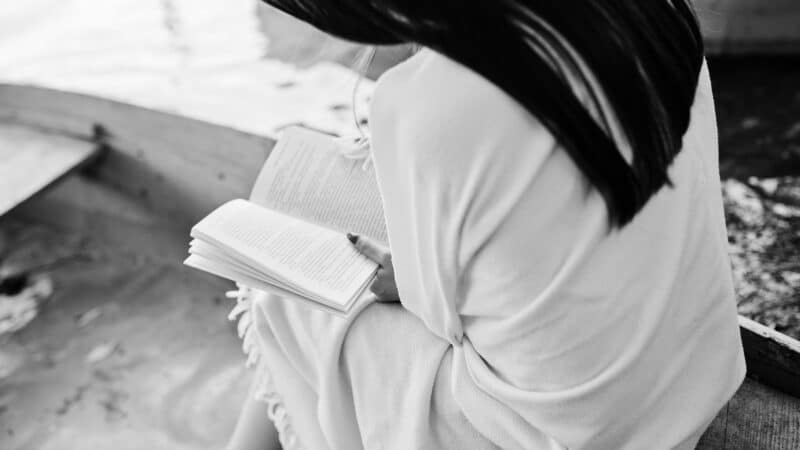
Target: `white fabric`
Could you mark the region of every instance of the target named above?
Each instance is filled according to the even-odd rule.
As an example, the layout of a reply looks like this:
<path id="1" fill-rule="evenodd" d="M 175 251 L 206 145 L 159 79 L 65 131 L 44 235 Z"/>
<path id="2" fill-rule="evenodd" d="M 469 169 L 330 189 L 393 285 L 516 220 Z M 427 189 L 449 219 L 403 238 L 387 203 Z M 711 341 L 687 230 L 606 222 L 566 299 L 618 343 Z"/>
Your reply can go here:
<path id="1" fill-rule="evenodd" d="M 371 118 L 373 155 L 382 195 L 402 306 L 362 303 L 358 312 L 345 320 L 264 294 L 253 297 L 252 319 L 257 345 L 302 445 L 315 449 L 432 449 L 437 448 L 602 449 L 693 448 L 702 431 L 739 386 L 745 370 L 737 322 L 718 175 L 716 126 L 708 72 L 704 66 L 683 149 L 669 171 L 675 187 L 662 189 L 630 224 L 620 230 L 608 230 L 606 206 L 546 129 L 510 97 L 475 73 L 432 51 L 424 51 L 383 76 L 376 89 Z"/>

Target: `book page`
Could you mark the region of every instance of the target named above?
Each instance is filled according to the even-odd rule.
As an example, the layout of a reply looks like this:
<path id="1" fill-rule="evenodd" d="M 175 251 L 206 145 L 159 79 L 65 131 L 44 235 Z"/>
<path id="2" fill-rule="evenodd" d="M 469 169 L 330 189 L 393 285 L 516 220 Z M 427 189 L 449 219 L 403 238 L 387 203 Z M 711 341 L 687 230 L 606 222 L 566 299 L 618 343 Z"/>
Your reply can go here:
<path id="1" fill-rule="evenodd" d="M 384 244 L 388 243 L 381 199 L 373 167 L 364 169 L 361 161 L 344 158 L 339 151 L 341 144 L 332 137 L 318 132 L 294 126 L 286 130 L 272 151 L 255 184 L 250 198 L 252 202 L 343 233 L 352 232 L 368 236 Z"/>
<path id="2" fill-rule="evenodd" d="M 318 309 L 341 316 L 345 316 L 350 307 L 333 307 L 321 302 L 311 300 L 302 294 L 287 290 L 283 287 L 273 284 L 264 282 L 249 275 L 240 273 L 214 261 L 197 255 L 192 254 L 183 262 L 188 266 L 205 271 L 214 275 L 248 285 L 253 288 L 273 293 L 279 296 L 296 300 Z M 351 302 L 350 306 L 358 300 L 354 298 Z"/>
<path id="3" fill-rule="evenodd" d="M 346 305 L 361 291 L 377 270 L 377 264 L 360 254 L 342 234 L 254 204 L 244 200 L 233 200 L 221 206 L 192 228 L 191 236 L 222 249 L 228 249 L 250 267 L 265 274 L 267 280 L 277 279 L 294 290 L 305 291 L 317 298 L 327 300 L 339 306 Z"/>

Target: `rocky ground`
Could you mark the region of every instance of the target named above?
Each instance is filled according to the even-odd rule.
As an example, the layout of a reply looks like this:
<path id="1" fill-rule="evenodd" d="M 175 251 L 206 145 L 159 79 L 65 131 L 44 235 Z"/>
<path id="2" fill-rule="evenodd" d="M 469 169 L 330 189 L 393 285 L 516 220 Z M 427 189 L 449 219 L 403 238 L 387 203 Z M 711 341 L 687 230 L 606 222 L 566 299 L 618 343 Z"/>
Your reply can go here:
<path id="1" fill-rule="evenodd" d="M 733 179 L 725 180 L 723 186 L 731 256 L 740 313 L 775 329 L 800 339 L 800 259 L 797 252 L 800 247 L 800 177 L 786 177 L 777 178 L 750 178 L 746 183 Z"/>
<path id="2" fill-rule="evenodd" d="M 747 59 L 712 59 L 710 67 L 715 89 L 720 137 L 720 164 L 733 269 L 740 313 L 800 340 L 800 58 Z"/>

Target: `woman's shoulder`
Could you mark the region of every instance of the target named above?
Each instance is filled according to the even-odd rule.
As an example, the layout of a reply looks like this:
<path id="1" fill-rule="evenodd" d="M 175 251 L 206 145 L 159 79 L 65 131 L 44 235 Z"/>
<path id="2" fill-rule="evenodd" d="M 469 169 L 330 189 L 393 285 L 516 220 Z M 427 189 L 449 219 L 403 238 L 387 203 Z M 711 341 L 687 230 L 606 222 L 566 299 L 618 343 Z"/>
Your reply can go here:
<path id="1" fill-rule="evenodd" d="M 437 99 L 444 105 L 466 101 L 476 106 L 495 107 L 513 107 L 518 103 L 493 83 L 471 69 L 452 59 L 431 49 L 424 49 L 417 55 L 420 59 L 409 61 L 410 76 L 407 81 L 412 87 L 428 94 L 430 99 Z"/>
<path id="2" fill-rule="evenodd" d="M 439 136 L 452 138 L 454 134 L 463 138 L 484 137 L 499 134 L 511 134 L 548 133 L 534 116 L 512 97 L 486 78 L 446 56 L 429 49 L 424 49 L 389 71 L 379 79 L 372 108 L 373 121 L 388 117 L 396 127 L 404 128 L 404 132 L 416 135 L 434 133 Z"/>

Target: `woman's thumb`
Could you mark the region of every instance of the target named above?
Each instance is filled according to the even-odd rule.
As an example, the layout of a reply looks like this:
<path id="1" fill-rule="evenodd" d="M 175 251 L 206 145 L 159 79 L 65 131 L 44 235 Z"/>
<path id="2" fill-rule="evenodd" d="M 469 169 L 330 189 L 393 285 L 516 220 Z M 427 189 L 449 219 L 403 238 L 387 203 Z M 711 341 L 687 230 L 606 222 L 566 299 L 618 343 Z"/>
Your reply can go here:
<path id="1" fill-rule="evenodd" d="M 390 252 L 385 248 L 368 237 L 357 235 L 358 234 L 347 233 L 347 237 L 357 250 L 371 260 L 385 267 L 389 265 L 390 261 Z"/>

